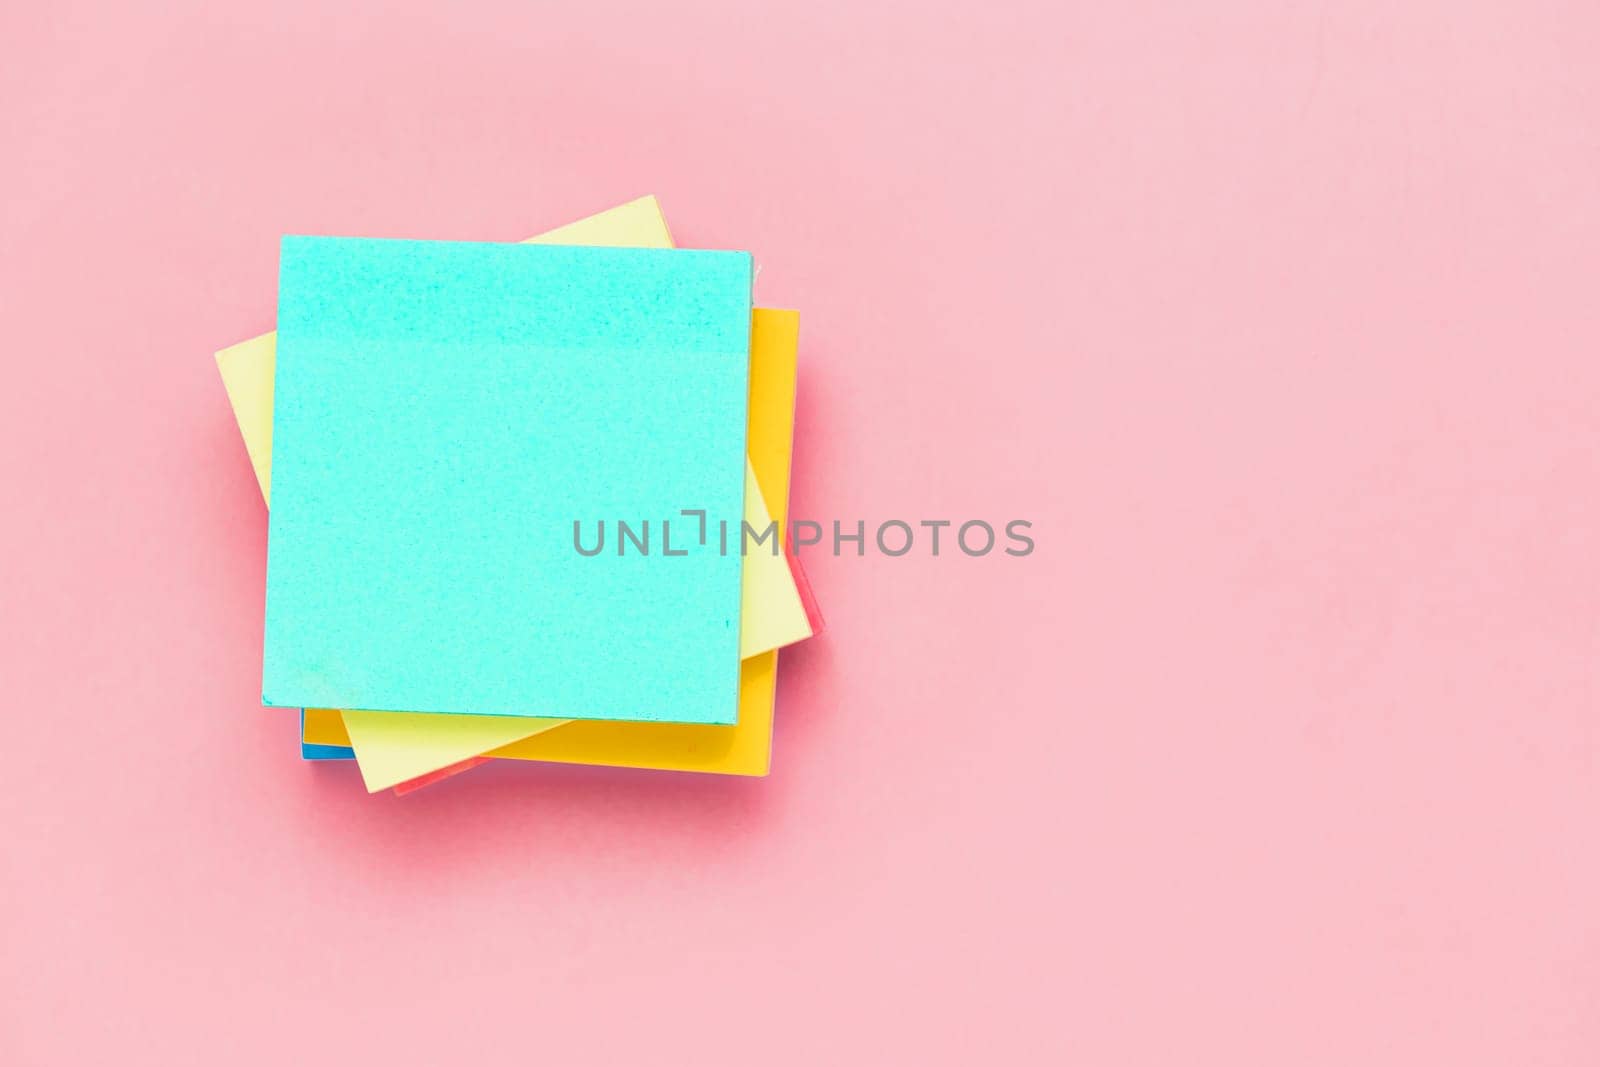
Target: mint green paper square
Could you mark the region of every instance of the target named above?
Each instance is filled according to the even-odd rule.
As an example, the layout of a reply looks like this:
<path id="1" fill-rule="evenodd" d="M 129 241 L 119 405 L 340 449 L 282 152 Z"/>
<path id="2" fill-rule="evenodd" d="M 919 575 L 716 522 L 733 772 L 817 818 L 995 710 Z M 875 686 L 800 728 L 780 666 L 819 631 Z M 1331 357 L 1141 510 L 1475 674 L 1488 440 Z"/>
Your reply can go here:
<path id="1" fill-rule="evenodd" d="M 262 702 L 284 706 L 728 724 L 737 717 L 741 558 L 698 542 L 699 520 L 680 516 L 688 508 L 737 525 L 743 514 L 751 272 L 747 253 L 285 237 L 281 257 Z M 619 550 L 616 521 L 650 525 L 649 554 Z M 582 522 L 587 549 L 602 519 L 607 527 L 606 551 L 587 557 L 574 547 L 574 522 Z M 661 553 L 661 523 L 673 519 L 673 553 Z"/>

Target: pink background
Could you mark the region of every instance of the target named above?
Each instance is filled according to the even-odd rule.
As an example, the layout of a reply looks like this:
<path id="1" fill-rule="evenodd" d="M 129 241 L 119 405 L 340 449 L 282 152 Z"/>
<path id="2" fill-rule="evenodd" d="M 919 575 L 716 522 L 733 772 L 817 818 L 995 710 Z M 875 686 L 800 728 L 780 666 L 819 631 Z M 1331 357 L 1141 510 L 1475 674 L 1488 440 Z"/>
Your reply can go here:
<path id="1" fill-rule="evenodd" d="M 260 3 L 239 14 L 199 1 L 170 5 L 6 4 L 0 14 L 0 486 L 0 675 L 9 712 L 0 800 L 0 1060 L 8 1064 L 361 1062 L 1064 1062 L 1098 1064 L 1594 1064 L 1600 1056 L 1600 811 L 1595 694 L 1600 612 L 1600 311 L 1600 11 L 1592 3 L 856 4 L 674 4 L 647 15 L 594 6 Z M 658 193 L 683 244 L 754 249 L 760 300 L 804 311 L 794 511 L 802 518 L 1031 518 L 1039 546 L 1032 558 L 810 558 L 829 633 L 783 660 L 774 776 L 764 781 L 520 765 L 486 767 L 406 799 L 365 796 L 353 768 L 302 765 L 292 715 L 257 707 L 266 521 L 210 353 L 273 325 L 277 237 L 286 231 L 509 241 L 647 192 Z"/>

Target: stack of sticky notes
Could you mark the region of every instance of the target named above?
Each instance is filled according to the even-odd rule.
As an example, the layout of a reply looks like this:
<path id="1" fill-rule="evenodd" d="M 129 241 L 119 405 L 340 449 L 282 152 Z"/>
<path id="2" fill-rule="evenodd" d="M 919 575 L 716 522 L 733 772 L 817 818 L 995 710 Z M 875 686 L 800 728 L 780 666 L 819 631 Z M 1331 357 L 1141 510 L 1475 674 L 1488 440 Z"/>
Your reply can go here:
<path id="1" fill-rule="evenodd" d="M 369 790 L 409 791 L 494 758 L 759 775 L 769 770 L 778 649 L 817 633 L 821 620 L 786 535 L 798 337 L 797 313 L 751 307 L 752 262 L 747 252 L 676 250 L 654 197 L 646 197 L 519 244 L 286 236 L 281 245 L 278 330 L 217 352 L 218 366 L 269 511 L 262 703 L 300 710 L 304 759 L 355 759 Z"/>

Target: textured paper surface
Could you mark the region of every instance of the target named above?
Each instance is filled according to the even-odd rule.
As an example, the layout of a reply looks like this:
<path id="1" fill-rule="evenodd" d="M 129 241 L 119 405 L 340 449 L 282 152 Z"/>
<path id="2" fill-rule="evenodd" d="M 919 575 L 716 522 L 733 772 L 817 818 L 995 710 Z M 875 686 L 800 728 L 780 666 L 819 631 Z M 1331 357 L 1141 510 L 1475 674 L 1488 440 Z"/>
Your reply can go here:
<path id="1" fill-rule="evenodd" d="M 741 633 L 741 659 L 785 646 L 812 636 L 812 625 L 795 575 L 791 574 L 780 534 L 758 542 L 753 536 L 744 544 L 745 560 Z M 773 520 L 753 471 L 746 467 L 746 518 L 755 531 L 766 531 Z"/>
<path id="2" fill-rule="evenodd" d="M 606 552 L 587 559 L 572 546 L 574 520 L 675 515 L 687 501 L 715 516 L 741 516 L 747 415 L 750 259 L 746 253 L 290 237 L 282 245 L 263 677 L 263 703 L 482 714 L 730 724 L 736 719 L 741 560 L 691 542 L 681 558 Z"/>

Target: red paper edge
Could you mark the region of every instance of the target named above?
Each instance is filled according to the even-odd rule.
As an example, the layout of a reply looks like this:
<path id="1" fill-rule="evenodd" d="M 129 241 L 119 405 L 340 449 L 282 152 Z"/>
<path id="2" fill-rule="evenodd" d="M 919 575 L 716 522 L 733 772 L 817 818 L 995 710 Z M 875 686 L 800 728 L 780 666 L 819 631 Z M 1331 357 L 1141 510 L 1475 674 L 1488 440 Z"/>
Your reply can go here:
<path id="1" fill-rule="evenodd" d="M 819 635 L 824 629 L 824 620 L 810 583 L 803 569 L 797 554 L 791 545 L 785 545 L 785 554 L 813 635 Z"/>
<path id="2" fill-rule="evenodd" d="M 400 783 L 393 787 L 393 791 L 396 796 L 403 796 L 490 761 L 490 756 L 475 756 L 459 762 Z"/>

